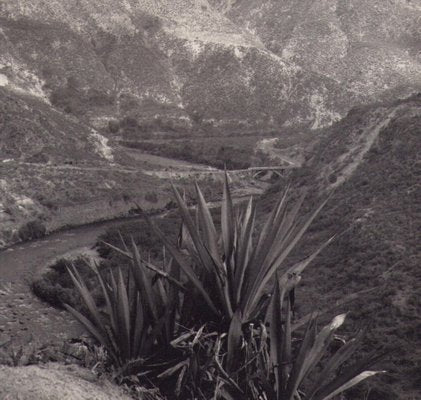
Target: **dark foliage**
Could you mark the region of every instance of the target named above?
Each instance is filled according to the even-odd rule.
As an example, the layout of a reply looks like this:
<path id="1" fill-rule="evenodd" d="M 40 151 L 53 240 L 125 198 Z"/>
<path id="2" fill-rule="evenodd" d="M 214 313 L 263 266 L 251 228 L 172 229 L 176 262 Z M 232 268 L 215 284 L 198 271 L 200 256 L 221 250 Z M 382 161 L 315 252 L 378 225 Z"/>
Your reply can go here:
<path id="1" fill-rule="evenodd" d="M 33 220 L 28 222 L 21 227 L 20 228 L 18 232 L 18 236 L 20 240 L 25 241 L 29 240 L 38 239 L 44 237 L 46 233 L 46 228 L 42 221 L 38 220 Z"/>
<path id="2" fill-rule="evenodd" d="M 99 294 L 98 289 L 94 280 L 95 274 L 91 267 L 87 264 L 86 260 L 79 258 L 72 262 L 64 259 L 60 259 L 50 266 L 48 271 L 32 282 L 32 290 L 38 297 L 55 307 L 64 308 L 63 304 L 68 304 L 80 310 L 82 304 L 80 301 L 80 297 L 72 282 L 67 268 L 71 265 L 75 266 L 80 274 L 85 280 L 92 291 L 95 298 L 101 304 L 103 300 Z"/>

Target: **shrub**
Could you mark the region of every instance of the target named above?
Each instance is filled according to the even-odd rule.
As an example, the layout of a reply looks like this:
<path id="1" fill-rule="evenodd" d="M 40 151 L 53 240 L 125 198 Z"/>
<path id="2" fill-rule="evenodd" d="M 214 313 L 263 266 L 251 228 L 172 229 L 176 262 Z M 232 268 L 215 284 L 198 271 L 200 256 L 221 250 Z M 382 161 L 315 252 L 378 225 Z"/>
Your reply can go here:
<path id="1" fill-rule="evenodd" d="M 201 191 L 196 184 L 196 189 L 198 205 L 196 223 L 194 223 L 187 206 L 178 191 L 174 187 L 174 192 L 183 221 L 180 240 L 181 249 L 185 249 L 196 264 L 194 270 L 184 261 L 182 252 L 174 247 L 156 225 L 149 219 L 152 228 L 187 276 L 200 297 L 204 300 L 209 312 L 219 321 L 231 324 L 236 314 L 241 324 L 256 320 L 267 305 L 267 286 L 271 283 L 276 272 L 282 270 L 284 281 L 290 274 L 299 274 L 315 257 L 327 243 L 319 248 L 304 261 L 290 268 L 285 267 L 285 260 L 323 206 L 325 201 L 306 219 L 300 221 L 297 216 L 304 198 L 299 199 L 294 206 L 288 206 L 288 189 L 284 194 L 268 218 L 260 235 L 255 240 L 255 208 L 252 198 L 242 214 L 235 213 L 226 175 L 221 210 L 221 231 L 218 235 L 208 207 Z M 206 288 L 202 283 L 206 281 Z"/>
<path id="2" fill-rule="evenodd" d="M 28 222 L 19 228 L 18 232 L 18 236 L 20 240 L 25 241 L 29 240 L 38 239 L 44 237 L 46 233 L 46 228 L 44 224 L 39 220 L 33 220 Z"/>
<path id="3" fill-rule="evenodd" d="M 127 258 L 121 256 L 121 254 L 113 250 L 108 244 L 118 247 L 122 246 L 122 240 L 127 243 L 131 242 L 132 238 L 138 247 L 143 258 L 150 258 L 156 261 L 161 261 L 163 245 L 150 234 L 149 226 L 146 221 L 142 221 L 131 222 L 120 225 L 116 227 L 112 227 L 99 237 L 97 244 L 97 249 L 101 257 L 105 257 L 114 265 L 118 265 L 127 261 Z M 175 241 L 179 230 L 179 221 L 177 217 L 168 215 L 166 219 L 159 219 L 157 223 L 163 231 L 165 235 Z M 139 212 L 137 207 L 135 212 Z"/>
<path id="4" fill-rule="evenodd" d="M 95 288 L 95 284 L 93 280 L 95 274 L 84 258 L 79 258 L 73 261 L 64 259 L 60 259 L 50 266 L 48 271 L 32 282 L 32 290 L 36 296 L 55 307 L 64 308 L 64 304 L 69 304 L 78 309 L 81 309 L 82 305 L 77 291 L 74 286 L 67 269 L 72 264 L 75 266 L 91 290 L 99 305 L 102 300 L 99 292 Z"/>
<path id="5" fill-rule="evenodd" d="M 61 87 L 54 90 L 51 94 L 50 100 L 52 104 L 56 107 L 62 109 L 67 113 L 78 115 L 83 115 L 86 113 L 86 109 L 83 98 L 83 93 L 79 89 L 69 85 L 65 87 Z"/>
<path id="6" fill-rule="evenodd" d="M 154 192 L 149 192 L 145 194 L 145 200 L 149 202 L 154 203 L 154 204 L 158 202 L 158 197 L 156 193 Z"/>
<path id="7" fill-rule="evenodd" d="M 49 281 L 49 279 L 36 279 L 32 284 L 32 289 L 35 295 L 44 301 L 55 307 L 60 308 L 64 308 L 62 304 L 73 304 L 75 307 L 78 303 L 75 297 L 72 289 L 68 288 L 64 288 Z"/>
<path id="8" fill-rule="evenodd" d="M 110 120 L 108 123 L 108 128 L 109 132 L 114 134 L 119 132 L 120 128 L 120 124 L 119 121 L 115 120 Z"/>
<path id="9" fill-rule="evenodd" d="M 47 155 L 46 154 L 42 152 L 38 152 L 25 159 L 25 162 L 32 163 L 40 163 L 44 164 L 48 163 L 49 160 Z"/>
<path id="10" fill-rule="evenodd" d="M 174 289 L 173 284 L 182 285 L 174 278 L 163 281 L 160 277 L 169 277 L 166 272 L 161 271 L 155 277 L 148 269 L 158 272 L 152 265 L 141 259 L 137 248 L 133 241 L 131 249 L 123 252 L 131 261 L 127 277 L 125 278 L 120 268 L 106 272 L 95 271 L 97 280 L 105 300 L 105 314 L 101 310 L 86 283 L 86 279 L 82 278 L 76 268 L 68 269 L 69 274 L 82 299 L 86 310 L 83 314 L 73 307 L 67 304 L 66 308 L 92 335 L 99 343 L 105 347 L 115 367 L 119 368 L 118 374 L 123 376 L 146 371 L 153 367 L 145 360 L 154 357 L 157 352 L 166 351 L 173 337 L 176 326 L 175 320 L 179 302 L 178 291 Z M 173 267 L 171 262 L 169 268 L 173 274 L 177 274 L 177 267 Z"/>

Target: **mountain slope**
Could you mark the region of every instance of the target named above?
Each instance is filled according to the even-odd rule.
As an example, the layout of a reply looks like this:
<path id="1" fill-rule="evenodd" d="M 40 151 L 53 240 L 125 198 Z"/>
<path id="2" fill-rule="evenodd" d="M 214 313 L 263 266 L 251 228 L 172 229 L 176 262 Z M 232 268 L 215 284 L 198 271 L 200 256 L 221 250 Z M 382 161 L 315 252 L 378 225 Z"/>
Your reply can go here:
<path id="1" fill-rule="evenodd" d="M 382 345 L 393 351 L 381 367 L 388 371 L 384 376 L 354 392 L 351 399 L 414 399 L 421 396 L 418 371 L 421 364 L 420 341 L 421 294 L 420 285 L 421 276 L 419 270 L 420 257 L 418 240 L 421 190 L 419 182 L 420 171 L 419 156 L 421 121 L 421 94 L 407 100 L 378 104 L 352 110 L 347 117 L 324 132 L 324 138 L 316 148 L 306 167 L 292 176 L 292 185 L 297 189 L 304 187 L 309 189 L 308 206 L 318 202 L 317 198 L 324 197 L 328 189 L 336 187 L 333 195 L 319 217 L 311 228 L 296 257 L 301 258 L 317 244 L 337 233 L 337 239 L 323 251 L 312 266 L 303 274 L 303 285 L 297 292 L 297 304 L 301 305 L 301 313 L 315 307 L 326 308 L 346 295 L 363 290 L 374 290 L 359 296 L 357 301 L 345 307 L 349 314 L 345 335 L 359 328 L 367 328 L 367 343 L 363 351 L 371 351 L 377 345 Z M 265 198 L 266 208 L 271 208 L 279 195 L 276 190 Z"/>
<path id="2" fill-rule="evenodd" d="M 166 204 L 166 189 L 158 179 L 146 175 L 129 164 L 129 157 L 110 145 L 107 139 L 97 131 L 74 117 L 52 108 L 44 100 L 37 97 L 6 90 L 0 87 L 0 248 L 17 241 L 30 239 L 43 234 L 47 230 L 54 230 L 67 225 L 82 224 L 124 215 L 133 207 L 133 202 L 138 201 L 147 208 L 162 207 Z"/>
<path id="3" fill-rule="evenodd" d="M 421 30 L 419 24 L 421 9 L 419 2 L 396 0 L 386 2 L 378 0 L 348 2 L 341 0 L 318 1 L 308 0 L 297 2 L 290 0 L 280 2 L 271 0 L 261 1 L 235 1 L 231 7 L 226 8 L 226 2 L 216 0 L 226 15 L 241 26 L 245 26 L 259 37 L 269 50 L 286 60 L 293 61 L 305 70 L 316 72 L 333 79 L 342 86 L 343 91 L 365 99 L 372 100 L 384 94 L 391 95 L 395 90 L 405 92 L 405 88 L 411 88 L 415 79 L 419 81 L 421 53 Z"/>
<path id="4" fill-rule="evenodd" d="M 421 86 L 420 49 L 420 34 L 417 19 L 421 14 L 419 7 L 403 1 L 383 2 L 376 0 L 349 3 L 341 1 L 276 1 L 168 0 L 82 1 L 4 0 L 0 6 L 0 50 L 0 75 L 8 88 L 36 87 L 39 94 L 52 100 L 53 104 L 78 116 L 83 116 L 97 126 L 106 126 L 111 117 L 120 120 L 128 116 L 147 123 L 163 117 L 166 126 L 188 129 L 194 124 L 211 126 L 215 129 L 272 129 L 281 126 L 300 125 L 315 128 L 326 126 L 343 116 L 352 106 L 389 96 L 406 96 Z"/>

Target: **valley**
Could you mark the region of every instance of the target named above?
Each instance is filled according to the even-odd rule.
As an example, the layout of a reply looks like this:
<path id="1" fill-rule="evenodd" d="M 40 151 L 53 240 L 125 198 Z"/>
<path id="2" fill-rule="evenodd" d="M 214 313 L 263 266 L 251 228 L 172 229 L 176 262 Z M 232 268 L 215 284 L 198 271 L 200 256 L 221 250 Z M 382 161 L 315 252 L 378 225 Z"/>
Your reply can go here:
<path id="1" fill-rule="evenodd" d="M 384 398 L 408 400 L 417 395 L 413 377 L 420 356 L 410 350 L 417 345 L 416 321 L 418 314 L 416 276 L 417 256 L 415 242 L 416 222 L 409 224 L 413 214 L 418 191 L 416 150 L 419 142 L 420 112 L 419 95 L 412 98 L 354 110 L 342 121 L 321 132 L 319 141 L 287 141 L 265 150 L 272 155 L 280 147 L 280 158 L 300 164 L 304 154 L 306 159 L 300 167 L 289 169 L 286 176 L 255 177 L 253 168 L 229 171 L 235 196 L 240 199 L 252 194 L 262 198 L 258 210 L 263 215 L 271 210 L 285 184 L 289 181 L 295 194 L 306 188 L 309 192 L 305 207 L 310 209 L 330 187 L 337 187 L 322 216 L 316 220 L 295 258 L 309 253 L 315 242 L 335 233 L 342 232 L 337 240 L 319 256 L 314 267 L 308 271 L 301 291 L 299 312 L 303 313 L 317 304 L 320 309 L 339 300 L 343 293 L 371 290 L 365 297 L 370 306 L 362 304 L 363 298 L 347 308 L 351 316 L 345 332 L 350 333 L 355 327 L 370 321 L 369 341 L 382 343 L 392 349 L 399 345 L 402 357 L 389 359 L 384 366 L 391 373 L 384 378 L 363 387 L 350 398 L 358 399 L 364 391 Z M 87 250 L 95 244 L 99 235 L 113 235 L 117 226 L 123 233 L 136 231 L 140 220 L 132 217 L 126 220 L 110 221 L 59 231 L 39 240 L 18 244 L 0 252 L 2 313 L 3 325 L 2 340 L 13 338 L 15 344 L 33 342 L 32 334 L 43 335 L 53 347 L 68 337 L 79 335 L 78 327 L 62 311 L 58 311 L 35 297 L 29 290 L 29 283 L 34 275 L 57 257 Z M 139 172 L 152 182 L 158 181 L 164 189 L 166 204 L 171 196 L 169 185 L 170 179 L 180 188 L 191 188 L 193 181 L 198 181 L 205 193 L 207 199 L 212 202 L 219 197 L 223 171 L 208 166 L 146 153 L 135 146 L 115 146 L 112 141 L 114 160 L 124 159 L 124 163 L 100 166 L 81 164 L 49 164 L 8 161 L 2 165 L 14 171 L 21 169 L 65 176 L 68 184 L 70 173 L 100 173 L 109 179 L 110 174 L 131 175 L 131 184 Z M 67 197 L 69 208 L 68 221 L 75 222 L 81 214 L 83 222 L 95 210 L 93 222 L 98 220 L 98 203 L 85 202 L 77 204 Z M 394 319 L 406 334 L 404 341 L 398 341 L 394 327 Z M 254 150 L 260 148 L 259 140 L 273 140 L 266 138 L 252 141 Z M 133 204 L 128 203 L 121 215 L 126 215 Z M 117 200 L 107 206 L 115 213 Z M 157 145 L 164 145 L 166 139 L 156 139 Z M 395 319 L 382 318 L 386 312 Z M 47 319 L 49 323 L 48 333 L 44 332 Z M 366 310 L 362 316 L 358 311 L 362 307 Z M 283 164 L 278 158 L 277 166 Z M 104 214 L 106 220 L 111 214 Z M 393 383 L 396 378 L 400 383 Z"/>
<path id="2" fill-rule="evenodd" d="M 421 5 L 416 0 L 282 0 L 1 0 L 0 5 L 0 382 L 4 365 L 22 366 L 55 362 L 78 365 L 93 372 L 94 379 L 126 385 L 135 400 L 194 399 L 265 400 L 418 400 L 421 396 L 421 287 L 419 239 L 420 223 L 421 45 Z M 363 376 L 371 378 L 329 398 L 338 385 Z M 327 202 L 307 227 L 311 212 L 328 198 Z M 84 334 L 78 319 L 94 337 Z M 69 259 L 76 268 L 69 274 Z"/>

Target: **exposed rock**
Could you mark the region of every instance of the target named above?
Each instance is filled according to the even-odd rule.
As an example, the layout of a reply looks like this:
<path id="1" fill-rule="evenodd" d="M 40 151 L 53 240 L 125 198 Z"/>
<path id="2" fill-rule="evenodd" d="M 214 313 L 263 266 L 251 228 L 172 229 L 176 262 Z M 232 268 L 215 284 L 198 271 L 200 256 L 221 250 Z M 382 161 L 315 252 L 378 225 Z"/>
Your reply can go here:
<path id="1" fill-rule="evenodd" d="M 66 366 L 59 364 L 49 363 L 51 364 L 33 366 L 19 367 L 10 367 L 0 366 L 0 398 L 3 400 L 55 400 L 59 399 L 64 400 L 129 400 L 132 398 L 127 395 L 119 388 L 104 380 L 98 381 L 94 375 L 89 371 L 75 366 Z"/>

